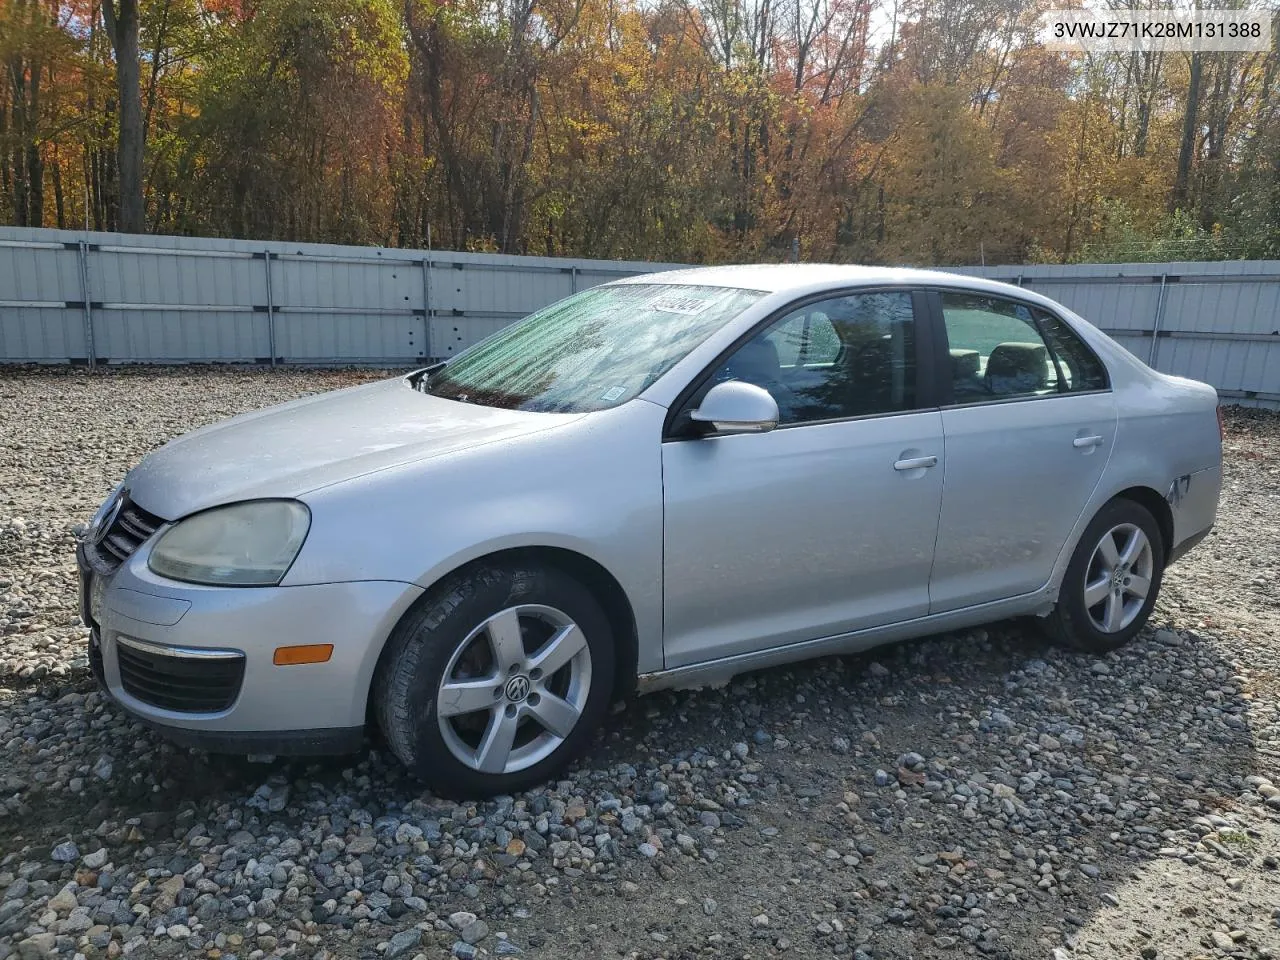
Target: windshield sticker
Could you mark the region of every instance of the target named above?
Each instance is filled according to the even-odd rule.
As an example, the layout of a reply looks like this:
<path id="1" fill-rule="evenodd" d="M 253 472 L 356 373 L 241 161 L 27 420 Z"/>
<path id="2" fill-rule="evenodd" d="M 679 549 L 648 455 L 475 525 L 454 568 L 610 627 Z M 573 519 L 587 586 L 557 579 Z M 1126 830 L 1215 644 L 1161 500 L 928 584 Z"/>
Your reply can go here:
<path id="1" fill-rule="evenodd" d="M 696 297 L 673 295 L 662 295 L 650 304 L 650 308 L 656 311 L 689 316 L 695 316 L 703 312 L 715 304 L 719 298 L 711 299 L 701 299 Z"/>
<path id="2" fill-rule="evenodd" d="M 623 396 L 627 390 L 622 386 L 613 386 L 602 394 L 600 399 L 604 402 L 612 402 Z"/>

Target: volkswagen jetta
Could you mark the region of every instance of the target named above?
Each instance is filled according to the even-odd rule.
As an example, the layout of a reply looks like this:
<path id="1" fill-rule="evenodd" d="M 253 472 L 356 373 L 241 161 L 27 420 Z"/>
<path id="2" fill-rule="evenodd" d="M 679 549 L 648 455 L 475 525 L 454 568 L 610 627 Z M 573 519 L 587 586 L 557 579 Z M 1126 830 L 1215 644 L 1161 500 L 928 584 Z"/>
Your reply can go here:
<path id="1" fill-rule="evenodd" d="M 1094 652 L 1121 646 L 1144 626 L 1168 566 L 1207 534 L 1216 516 L 1222 444 L 1213 388 L 1152 370 L 1073 312 L 1031 291 L 984 280 L 924 271 L 797 265 L 700 269 L 636 277 L 585 291 L 539 311 L 442 364 L 378 383 L 301 399 L 194 431 L 145 457 L 101 508 L 78 548 L 83 604 L 96 678 L 120 706 L 183 743 L 251 753 L 334 752 L 358 748 L 368 723 L 379 726 L 391 749 L 433 788 L 453 794 L 506 793 L 545 779 L 582 749 L 614 699 L 638 691 L 716 683 L 747 670 L 1020 616 L 1037 616 L 1060 640 Z"/>

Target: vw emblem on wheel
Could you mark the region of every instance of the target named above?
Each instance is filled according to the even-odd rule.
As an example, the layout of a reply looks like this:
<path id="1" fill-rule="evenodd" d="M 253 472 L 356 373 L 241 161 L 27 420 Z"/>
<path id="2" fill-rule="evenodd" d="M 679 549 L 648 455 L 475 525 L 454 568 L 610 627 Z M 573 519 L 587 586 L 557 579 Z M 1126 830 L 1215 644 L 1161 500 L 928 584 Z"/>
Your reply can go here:
<path id="1" fill-rule="evenodd" d="M 512 678 L 507 684 L 505 690 L 506 698 L 511 702 L 516 703 L 524 701 L 529 695 L 531 688 L 530 680 L 525 676 L 519 675 Z"/>

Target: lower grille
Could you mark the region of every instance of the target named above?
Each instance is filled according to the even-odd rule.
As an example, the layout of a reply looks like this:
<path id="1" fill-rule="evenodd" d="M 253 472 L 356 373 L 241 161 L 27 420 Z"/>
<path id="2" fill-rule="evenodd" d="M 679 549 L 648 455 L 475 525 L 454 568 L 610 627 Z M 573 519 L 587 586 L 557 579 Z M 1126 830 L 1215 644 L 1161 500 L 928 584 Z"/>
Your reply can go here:
<path id="1" fill-rule="evenodd" d="M 122 686 L 126 692 L 140 701 L 161 708 L 180 712 L 211 713 L 228 709 L 237 699 L 243 680 L 245 662 L 242 654 L 228 652 L 196 657 L 161 653 L 121 640 L 115 645 Z"/>

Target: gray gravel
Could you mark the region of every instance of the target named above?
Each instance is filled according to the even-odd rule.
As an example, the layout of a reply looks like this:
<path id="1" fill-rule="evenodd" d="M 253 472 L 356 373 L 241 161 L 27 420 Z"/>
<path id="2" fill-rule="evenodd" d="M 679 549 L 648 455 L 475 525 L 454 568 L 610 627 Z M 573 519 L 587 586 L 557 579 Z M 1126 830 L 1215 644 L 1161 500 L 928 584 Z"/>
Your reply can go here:
<path id="1" fill-rule="evenodd" d="M 131 463 L 170 436 L 236 412 L 380 375 L 360 372 L 116 371 L 107 374 L 55 370 L 0 372 L 0 957 L 406 957 L 953 957 L 1280 957 L 1280 428 L 1280 418 L 1237 410 L 1228 418 L 1228 472 L 1218 530 L 1170 574 L 1150 630 L 1126 650 L 1099 660 L 1048 647 L 1028 625 L 1011 623 L 740 678 L 719 690 L 638 699 L 612 718 L 587 760 L 562 781 L 519 796 L 465 805 L 440 800 L 413 784 L 375 741 L 356 758 L 260 763 L 175 749 L 105 704 L 89 680 L 76 610 L 72 536 Z"/>

